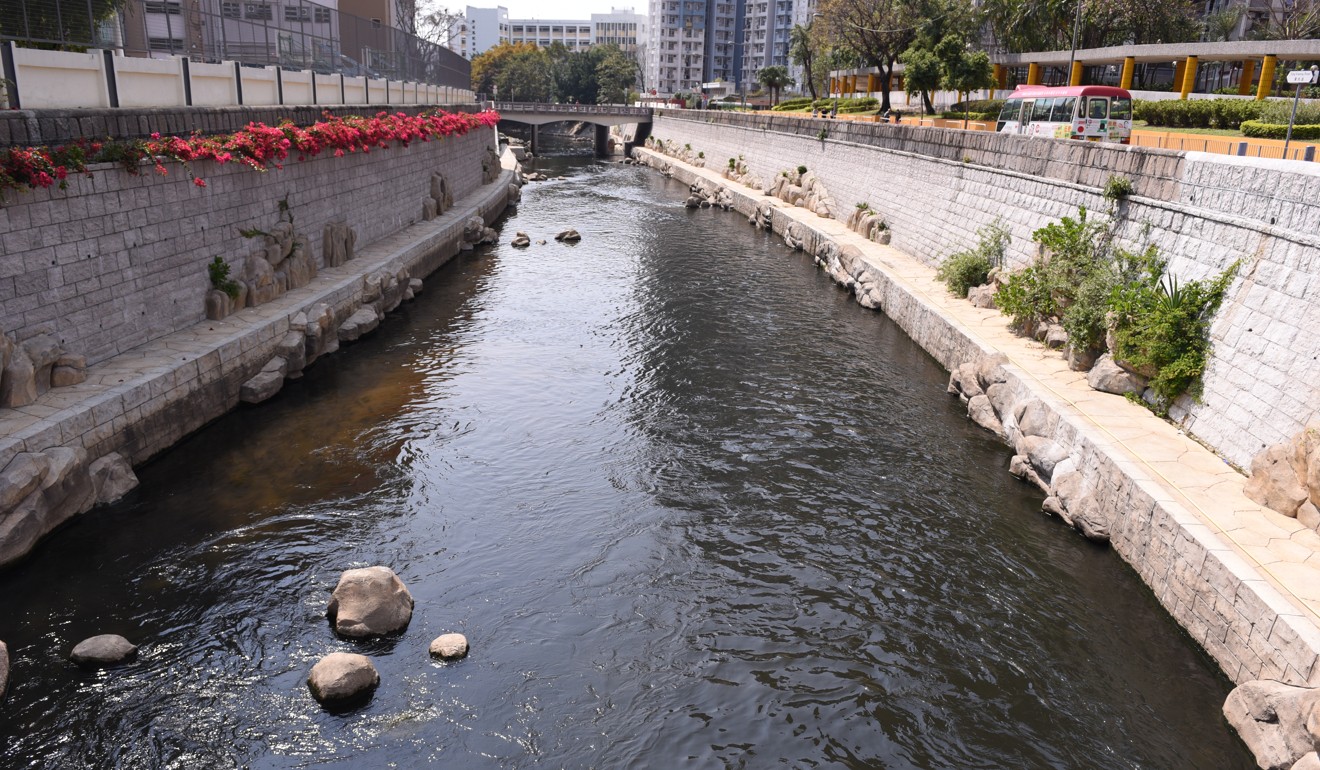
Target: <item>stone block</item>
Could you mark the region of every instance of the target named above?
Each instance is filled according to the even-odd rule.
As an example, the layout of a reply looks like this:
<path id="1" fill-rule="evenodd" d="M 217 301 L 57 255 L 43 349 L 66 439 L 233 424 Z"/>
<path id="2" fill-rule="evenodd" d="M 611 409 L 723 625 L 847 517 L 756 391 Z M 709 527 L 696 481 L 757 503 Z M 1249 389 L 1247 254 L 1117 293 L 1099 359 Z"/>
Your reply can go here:
<path id="1" fill-rule="evenodd" d="M 116 502 L 138 485 L 138 480 L 130 464 L 119 453 L 111 453 L 91 463 L 89 470 L 93 482 L 97 504 L 108 504 Z"/>
<path id="2" fill-rule="evenodd" d="M 284 373 L 280 371 L 263 371 L 240 386 L 239 400 L 244 403 L 260 403 L 276 395 L 282 387 L 284 380 Z"/>

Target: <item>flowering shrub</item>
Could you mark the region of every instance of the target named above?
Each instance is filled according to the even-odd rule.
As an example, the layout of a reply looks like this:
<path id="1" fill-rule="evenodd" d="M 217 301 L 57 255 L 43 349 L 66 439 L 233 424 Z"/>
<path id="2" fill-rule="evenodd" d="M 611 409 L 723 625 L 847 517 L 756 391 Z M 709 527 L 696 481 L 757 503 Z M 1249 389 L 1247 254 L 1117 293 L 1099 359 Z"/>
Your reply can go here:
<path id="1" fill-rule="evenodd" d="M 9 190 L 45 188 L 57 185 L 64 190 L 69 174 L 88 173 L 88 163 L 115 162 L 132 174 L 137 174 L 143 160 L 153 159 L 157 174 L 166 174 L 165 160 L 179 161 L 197 186 L 206 187 L 205 180 L 195 174 L 191 164 L 198 161 L 238 162 L 258 171 L 281 167 L 292 153 L 300 161 L 330 150 L 336 157 L 355 152 L 369 153 L 373 148 L 387 149 L 396 144 L 407 147 L 411 142 L 464 134 L 475 128 L 496 126 L 500 115 L 488 110 L 478 114 L 435 111 L 412 115 L 382 112 L 370 117 L 325 115 L 323 120 L 303 129 L 287 121 L 275 127 L 255 122 L 234 133 L 215 136 L 192 135 L 187 137 L 153 135 L 147 140 L 98 142 L 80 139 L 71 144 L 54 147 L 31 147 L 0 150 L 0 196 Z"/>

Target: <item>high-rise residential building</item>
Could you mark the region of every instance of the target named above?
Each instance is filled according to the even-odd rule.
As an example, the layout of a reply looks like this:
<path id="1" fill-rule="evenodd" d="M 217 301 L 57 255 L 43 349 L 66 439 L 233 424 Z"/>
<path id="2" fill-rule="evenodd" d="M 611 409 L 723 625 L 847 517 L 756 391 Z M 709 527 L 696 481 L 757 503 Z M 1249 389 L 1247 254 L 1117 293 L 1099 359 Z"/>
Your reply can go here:
<path id="1" fill-rule="evenodd" d="M 631 9 L 611 9 L 610 13 L 592 14 L 589 19 L 535 19 L 509 18 L 506 7 L 480 8 L 468 6 L 464 17 L 451 29 L 449 47 L 469 59 L 501 43 L 531 43 L 543 48 L 558 42 L 573 51 L 585 50 L 595 45 L 613 44 L 641 59 L 647 43 L 648 17 Z"/>
<path id="2" fill-rule="evenodd" d="M 650 44 L 647 53 L 647 86 L 659 93 L 699 92 L 703 83 L 718 81 L 738 84 L 742 75 L 742 29 L 744 0 L 650 0 Z"/>

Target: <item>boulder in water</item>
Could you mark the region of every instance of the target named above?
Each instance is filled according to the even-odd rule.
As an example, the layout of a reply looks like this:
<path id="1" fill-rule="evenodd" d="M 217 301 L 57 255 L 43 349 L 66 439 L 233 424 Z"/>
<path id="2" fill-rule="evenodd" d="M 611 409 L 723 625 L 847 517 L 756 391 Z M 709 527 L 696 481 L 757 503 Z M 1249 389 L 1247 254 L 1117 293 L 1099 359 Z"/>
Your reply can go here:
<path id="1" fill-rule="evenodd" d="M 343 573 L 327 608 L 327 615 L 335 624 L 336 632 L 347 637 L 360 638 L 390 634 L 406 628 L 411 619 L 414 601 L 407 588 L 392 570 L 382 565 L 365 568 L 348 570 Z"/>
<path id="2" fill-rule="evenodd" d="M 335 652 L 324 657 L 314 665 L 306 682 L 314 698 L 324 705 L 341 705 L 353 702 L 369 695 L 379 685 L 380 677 L 370 659 L 364 655 L 353 653 Z"/>
<path id="3" fill-rule="evenodd" d="M 70 655 L 70 660 L 81 666 L 93 668 L 109 667 L 126 662 L 135 656 L 137 647 L 121 636 L 113 634 L 105 634 L 88 638 L 75 646 Z"/>

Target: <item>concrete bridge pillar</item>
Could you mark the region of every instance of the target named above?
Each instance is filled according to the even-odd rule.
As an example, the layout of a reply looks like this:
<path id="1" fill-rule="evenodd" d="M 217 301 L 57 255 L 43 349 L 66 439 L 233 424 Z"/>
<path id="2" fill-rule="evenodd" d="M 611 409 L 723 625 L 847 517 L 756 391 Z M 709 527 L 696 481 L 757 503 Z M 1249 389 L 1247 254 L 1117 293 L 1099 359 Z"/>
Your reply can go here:
<path id="1" fill-rule="evenodd" d="M 594 125 L 594 132 L 595 136 L 594 147 L 595 153 L 597 157 L 609 157 L 609 141 L 610 127 L 602 125 Z"/>
<path id="2" fill-rule="evenodd" d="M 531 125 L 531 151 L 534 156 L 539 156 L 540 152 L 539 147 L 539 125 Z"/>

